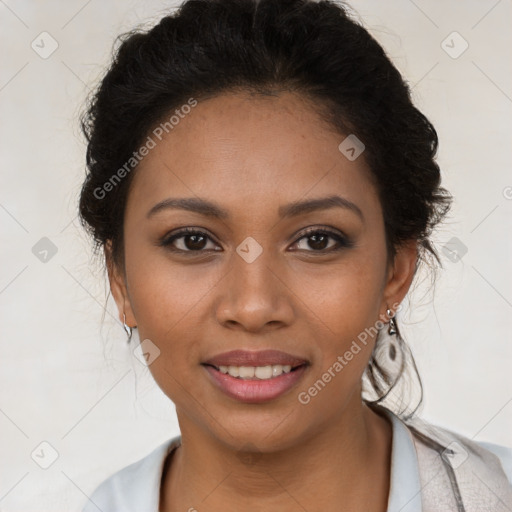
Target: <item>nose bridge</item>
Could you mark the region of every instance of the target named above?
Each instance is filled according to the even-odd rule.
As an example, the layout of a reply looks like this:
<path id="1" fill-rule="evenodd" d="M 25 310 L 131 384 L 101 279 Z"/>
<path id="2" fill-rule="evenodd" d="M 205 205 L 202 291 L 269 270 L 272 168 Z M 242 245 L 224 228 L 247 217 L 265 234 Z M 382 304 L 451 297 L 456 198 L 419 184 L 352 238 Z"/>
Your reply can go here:
<path id="1" fill-rule="evenodd" d="M 229 263 L 230 267 L 225 286 L 223 290 L 217 314 L 221 322 L 231 321 L 242 324 L 248 329 L 257 329 L 270 322 L 290 322 L 292 309 L 288 295 L 287 288 L 278 272 L 273 249 L 260 244 L 255 238 L 247 237 L 239 245 L 233 253 Z"/>
<path id="2" fill-rule="evenodd" d="M 247 237 L 238 245 L 230 263 L 232 279 L 231 286 L 238 296 L 244 295 L 257 297 L 261 295 L 266 300 L 272 300 L 277 291 L 275 271 L 276 263 L 273 249 L 267 245 L 261 236 L 260 239 L 261 243 L 252 237 Z"/>

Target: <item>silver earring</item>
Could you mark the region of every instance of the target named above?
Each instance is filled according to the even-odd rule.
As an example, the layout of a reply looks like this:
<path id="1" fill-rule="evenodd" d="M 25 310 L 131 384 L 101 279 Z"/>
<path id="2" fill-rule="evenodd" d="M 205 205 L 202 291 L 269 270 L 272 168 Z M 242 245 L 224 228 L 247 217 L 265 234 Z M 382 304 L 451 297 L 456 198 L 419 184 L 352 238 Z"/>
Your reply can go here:
<path id="1" fill-rule="evenodd" d="M 123 314 L 123 327 L 128 336 L 129 339 L 131 339 L 132 333 L 132 327 L 128 326 L 126 323 L 126 317 L 124 313 Z"/>
<path id="2" fill-rule="evenodd" d="M 395 316 L 389 308 L 385 311 L 389 319 L 388 334 L 391 336 L 400 336 L 395 318 L 393 317 Z M 393 361 L 395 361 L 397 354 L 397 347 L 394 340 L 389 343 L 389 358 Z"/>
<path id="3" fill-rule="evenodd" d="M 394 315 L 390 309 L 386 310 L 387 317 L 388 315 L 389 321 L 388 334 L 392 336 L 397 334 L 397 327 Z"/>

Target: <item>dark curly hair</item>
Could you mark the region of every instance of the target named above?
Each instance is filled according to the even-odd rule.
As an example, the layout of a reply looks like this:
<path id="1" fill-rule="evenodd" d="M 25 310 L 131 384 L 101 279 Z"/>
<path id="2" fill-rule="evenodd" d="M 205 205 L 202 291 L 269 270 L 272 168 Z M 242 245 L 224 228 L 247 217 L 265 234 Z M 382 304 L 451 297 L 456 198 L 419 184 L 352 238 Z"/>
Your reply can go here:
<path id="1" fill-rule="evenodd" d="M 81 221 L 92 236 L 97 250 L 111 242 L 114 262 L 124 267 L 123 221 L 127 195 L 136 167 L 111 188 L 106 200 L 97 193 L 129 159 L 155 126 L 192 97 L 199 101 L 228 92 L 242 91 L 265 95 L 286 91 L 295 92 L 312 103 L 318 114 L 342 135 L 355 134 L 365 145 L 364 157 L 370 168 L 381 201 L 389 256 L 393 256 L 401 243 L 413 239 L 418 241 L 418 264 L 428 255 L 441 262 L 429 238 L 432 230 L 450 209 L 451 196 L 440 184 L 440 170 L 435 160 L 439 140 L 434 127 L 412 103 L 409 87 L 382 48 L 361 24 L 353 19 L 346 5 L 329 0 L 187 0 L 173 13 L 164 17 L 149 31 L 133 31 L 122 35 L 112 63 L 90 100 L 80 122 L 87 141 L 87 172 L 79 203 Z M 369 375 L 373 388 L 381 395 L 396 382 L 372 356 Z"/>

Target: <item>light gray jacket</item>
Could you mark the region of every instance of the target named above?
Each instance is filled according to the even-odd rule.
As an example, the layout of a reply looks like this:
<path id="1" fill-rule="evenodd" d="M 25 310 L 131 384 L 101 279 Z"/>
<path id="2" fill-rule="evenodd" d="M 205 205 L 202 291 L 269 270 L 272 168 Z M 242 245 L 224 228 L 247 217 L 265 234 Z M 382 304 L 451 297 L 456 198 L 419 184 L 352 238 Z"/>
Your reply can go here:
<path id="1" fill-rule="evenodd" d="M 512 511 L 512 486 L 497 455 L 486 449 L 482 445 L 461 435 L 427 423 L 418 418 L 405 422 L 412 435 L 417 454 L 422 490 L 421 494 L 422 512 L 501 512 Z"/>

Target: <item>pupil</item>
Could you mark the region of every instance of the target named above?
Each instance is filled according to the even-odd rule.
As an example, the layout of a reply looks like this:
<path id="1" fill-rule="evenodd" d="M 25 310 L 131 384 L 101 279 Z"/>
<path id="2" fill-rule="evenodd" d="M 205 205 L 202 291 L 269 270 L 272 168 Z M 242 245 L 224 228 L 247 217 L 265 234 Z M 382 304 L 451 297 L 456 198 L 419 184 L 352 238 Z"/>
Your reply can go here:
<path id="1" fill-rule="evenodd" d="M 188 235 L 187 239 L 189 242 L 192 238 L 193 240 L 192 244 L 188 243 L 186 243 L 187 248 L 193 250 L 201 249 L 204 244 L 204 239 L 205 237 L 201 235 Z M 200 241 L 202 238 L 202 244 L 201 246 L 201 241 L 197 242 L 198 238 Z M 194 245 L 197 244 L 199 245 Z"/>
<path id="2" fill-rule="evenodd" d="M 309 240 L 313 240 L 313 244 L 312 245 L 310 241 L 309 243 L 310 247 L 318 249 L 323 249 L 326 247 L 325 243 L 328 237 L 325 235 L 322 234 L 318 235 L 311 235 Z M 318 242 L 318 240 L 319 239 L 322 241 Z"/>

